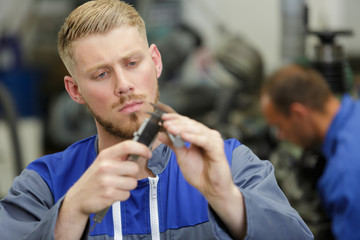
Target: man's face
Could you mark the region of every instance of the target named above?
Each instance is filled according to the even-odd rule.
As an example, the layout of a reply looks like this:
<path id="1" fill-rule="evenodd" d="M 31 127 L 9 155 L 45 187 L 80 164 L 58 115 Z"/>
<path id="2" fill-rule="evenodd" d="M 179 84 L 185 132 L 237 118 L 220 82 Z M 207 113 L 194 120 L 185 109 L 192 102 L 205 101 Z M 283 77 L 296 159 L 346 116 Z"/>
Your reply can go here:
<path id="1" fill-rule="evenodd" d="M 282 140 L 287 140 L 297 145 L 305 148 L 310 147 L 314 145 L 316 140 L 314 131 L 313 131 L 311 119 L 290 111 L 290 115 L 286 115 L 278 110 L 277 110 L 275 106 L 269 97 L 266 95 L 261 97 L 261 109 L 264 116 L 268 124 L 276 128 L 278 134 L 278 138 Z"/>
<path id="2" fill-rule="evenodd" d="M 75 101 L 86 104 L 89 109 L 93 114 L 99 131 L 104 130 L 114 136 L 126 139 L 132 138 L 134 133 L 139 127 L 143 121 L 148 115 L 144 112 L 153 110 L 149 102 L 156 102 L 159 96 L 157 80 L 161 73 L 162 68 L 160 55 L 155 45 L 153 45 L 149 48 L 146 40 L 140 36 L 136 28 L 126 26 L 115 29 L 104 35 L 94 35 L 78 40 L 73 43 L 73 49 L 75 65 L 73 78 L 69 78 L 73 83 L 67 90 Z"/>

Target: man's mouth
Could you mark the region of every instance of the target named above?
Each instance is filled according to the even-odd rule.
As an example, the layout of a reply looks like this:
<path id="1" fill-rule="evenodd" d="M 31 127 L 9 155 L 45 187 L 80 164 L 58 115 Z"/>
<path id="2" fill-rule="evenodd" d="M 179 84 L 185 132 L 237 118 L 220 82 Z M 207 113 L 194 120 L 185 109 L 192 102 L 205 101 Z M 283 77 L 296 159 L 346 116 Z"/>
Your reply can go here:
<path id="1" fill-rule="evenodd" d="M 128 114 L 139 111 L 143 105 L 143 101 L 135 100 L 136 101 L 131 101 L 124 104 L 119 110 L 119 112 L 124 114 Z"/>

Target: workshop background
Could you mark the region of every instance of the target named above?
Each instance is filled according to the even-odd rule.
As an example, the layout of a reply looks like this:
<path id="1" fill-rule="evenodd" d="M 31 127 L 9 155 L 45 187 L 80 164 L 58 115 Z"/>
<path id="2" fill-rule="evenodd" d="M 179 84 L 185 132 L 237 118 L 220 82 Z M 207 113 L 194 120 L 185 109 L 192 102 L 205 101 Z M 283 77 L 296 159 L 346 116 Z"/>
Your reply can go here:
<path id="1" fill-rule="evenodd" d="M 164 63 L 164 71 L 159 84 L 162 101 L 170 105 L 176 110 L 219 130 L 226 137 L 234 137 L 246 144 L 262 159 L 268 159 L 275 165 L 278 182 L 293 205 L 297 209 L 314 233 L 317 239 L 331 239 L 328 221 L 321 209 L 315 190 L 315 183 L 322 169 L 323 159 L 315 152 L 305 152 L 287 142 L 279 142 L 260 114 L 258 106 L 258 91 L 265 77 L 281 66 L 295 62 L 313 66 L 323 73 L 337 94 L 349 93 L 358 97 L 360 89 L 360 20 L 360 0 L 268 0 L 264 1 L 242 0 L 225 0 L 221 1 L 205 0 L 129 0 L 138 10 L 147 24 L 149 41 L 158 44 Z M 63 77 L 67 73 L 57 53 L 57 32 L 65 18 L 73 8 L 87 1 L 61 0 L 0 0 L 0 197 L 5 196 L 15 176 L 31 161 L 45 154 L 61 150 L 75 141 L 94 134 L 95 128 L 92 118 L 84 107 L 73 103 L 64 90 Z"/>

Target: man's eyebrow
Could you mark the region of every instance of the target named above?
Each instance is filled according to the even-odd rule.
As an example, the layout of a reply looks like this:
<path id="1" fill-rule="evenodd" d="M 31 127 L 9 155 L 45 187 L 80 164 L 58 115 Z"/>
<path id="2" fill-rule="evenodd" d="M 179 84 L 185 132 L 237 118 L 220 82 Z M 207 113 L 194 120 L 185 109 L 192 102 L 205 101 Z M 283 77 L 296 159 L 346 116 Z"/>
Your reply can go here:
<path id="1" fill-rule="evenodd" d="M 138 50 L 134 50 L 136 51 L 132 51 L 125 54 L 119 59 L 123 60 L 127 60 L 135 57 L 136 58 L 144 56 L 144 53 Z M 85 70 L 85 73 L 90 73 L 98 69 L 105 68 L 109 66 L 108 64 L 104 63 L 105 64 L 101 64 L 93 66 Z"/>
<path id="2" fill-rule="evenodd" d="M 87 74 L 92 72 L 98 69 L 104 68 L 108 67 L 108 64 L 99 64 L 101 65 L 96 65 L 85 70 L 86 75 Z"/>
<path id="3" fill-rule="evenodd" d="M 123 59 L 129 59 L 135 57 L 140 57 L 144 55 L 141 51 L 134 51 L 130 52 L 126 54 L 121 58 Z"/>

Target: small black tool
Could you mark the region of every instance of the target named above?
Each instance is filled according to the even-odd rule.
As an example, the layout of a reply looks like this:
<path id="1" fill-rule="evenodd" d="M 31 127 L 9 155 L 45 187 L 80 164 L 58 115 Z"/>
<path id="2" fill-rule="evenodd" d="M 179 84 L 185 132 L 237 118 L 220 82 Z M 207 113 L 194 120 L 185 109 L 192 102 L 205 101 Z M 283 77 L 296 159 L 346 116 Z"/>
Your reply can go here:
<path id="1" fill-rule="evenodd" d="M 155 110 L 156 111 L 147 113 L 150 114 L 150 118 L 145 119 L 138 131 L 134 133 L 133 140 L 144 144 L 150 148 L 152 148 L 152 144 L 162 126 L 161 127 L 162 122 L 161 118 L 162 114 L 168 112 L 161 108 L 156 104 L 152 104 Z M 108 210 L 111 207 L 109 207 L 97 213 L 96 213 L 93 219 L 94 223 L 90 231 L 91 233 L 97 223 L 101 223 Z M 175 147 L 184 147 L 184 142 L 179 136 L 175 136 L 169 133 L 168 135 Z M 139 157 L 136 155 L 130 155 L 127 160 L 136 161 Z"/>

